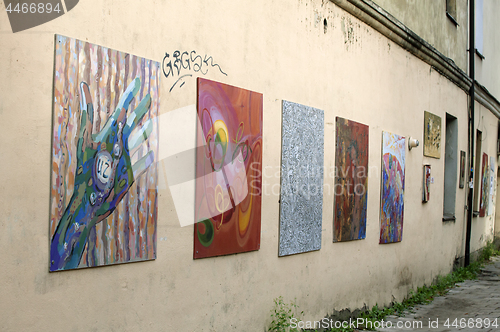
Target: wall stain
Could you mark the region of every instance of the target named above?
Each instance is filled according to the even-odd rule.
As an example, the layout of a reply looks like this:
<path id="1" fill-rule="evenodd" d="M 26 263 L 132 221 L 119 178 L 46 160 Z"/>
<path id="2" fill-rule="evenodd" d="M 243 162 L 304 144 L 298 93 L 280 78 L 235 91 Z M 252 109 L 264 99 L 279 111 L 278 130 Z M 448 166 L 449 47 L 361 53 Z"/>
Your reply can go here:
<path id="1" fill-rule="evenodd" d="M 349 45 L 353 45 L 357 42 L 357 38 L 355 34 L 354 29 L 355 26 L 350 17 L 347 17 L 347 19 L 344 15 L 341 19 L 341 30 L 344 36 L 344 43 L 346 47 L 347 50 L 349 50 Z"/>
<path id="2" fill-rule="evenodd" d="M 411 285 L 412 281 L 412 274 L 408 267 L 409 266 L 405 266 L 400 272 L 398 276 L 399 280 L 397 287 L 401 287 Z"/>

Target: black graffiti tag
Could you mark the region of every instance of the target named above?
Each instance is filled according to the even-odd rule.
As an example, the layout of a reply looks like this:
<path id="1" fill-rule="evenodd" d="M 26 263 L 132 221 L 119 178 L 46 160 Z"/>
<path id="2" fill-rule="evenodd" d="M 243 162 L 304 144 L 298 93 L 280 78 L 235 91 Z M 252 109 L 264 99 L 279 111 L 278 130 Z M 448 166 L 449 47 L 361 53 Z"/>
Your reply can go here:
<path id="1" fill-rule="evenodd" d="M 204 58 L 193 50 L 189 52 L 185 51 L 181 53 L 179 50 L 175 50 L 170 58 L 170 53 L 165 53 L 162 63 L 162 67 L 163 73 L 166 78 L 173 77 L 177 77 L 177 79 L 170 88 L 169 92 L 180 82 L 179 88 L 185 84 L 184 78 L 188 77 L 192 77 L 192 73 L 183 74 L 186 72 L 192 71 L 196 73 L 198 72 L 206 76 L 210 68 L 217 67 L 222 74 L 227 75 L 216 62 L 215 64 L 212 57 L 205 54 Z"/>

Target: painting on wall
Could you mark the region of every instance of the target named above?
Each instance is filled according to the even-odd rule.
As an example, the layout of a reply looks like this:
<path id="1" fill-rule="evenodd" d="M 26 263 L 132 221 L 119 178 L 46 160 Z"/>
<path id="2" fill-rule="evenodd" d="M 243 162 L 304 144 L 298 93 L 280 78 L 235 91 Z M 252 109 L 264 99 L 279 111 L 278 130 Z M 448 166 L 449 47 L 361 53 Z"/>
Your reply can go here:
<path id="1" fill-rule="evenodd" d="M 262 158 L 263 138 L 262 134 L 263 118 L 263 94 L 204 79 L 198 78 L 197 112 L 200 123 L 197 136 L 199 146 L 204 147 L 196 151 L 196 163 L 195 200 L 196 206 L 194 232 L 194 252 L 192 256 L 196 259 L 251 251 L 260 249 L 262 181 Z"/>
<path id="2" fill-rule="evenodd" d="M 399 242 L 402 240 L 404 208 L 405 172 L 405 137 L 387 132 L 382 132 L 382 163 L 381 196 L 381 217 L 380 244 Z"/>
<path id="3" fill-rule="evenodd" d="M 495 178 L 495 158 L 492 156 L 490 156 L 489 167 L 489 189 L 488 202 L 488 206 L 487 215 L 489 216 L 493 214 L 493 212 L 495 205 L 495 199 L 494 192 L 495 184 L 494 186 Z"/>
<path id="4" fill-rule="evenodd" d="M 431 173 L 431 165 L 424 165 L 423 168 L 423 194 L 422 201 L 425 203 L 429 201 L 430 197 L 430 193 Z"/>
<path id="5" fill-rule="evenodd" d="M 466 164 L 466 155 L 465 151 L 460 151 L 460 164 L 459 183 L 459 188 L 462 189 L 464 188 L 465 180 L 465 176 L 466 168 L 465 170 Z"/>
<path id="6" fill-rule="evenodd" d="M 480 204 L 480 211 L 479 215 L 480 217 L 484 217 L 488 208 L 489 178 L 488 156 L 484 152 L 482 158 L 481 181 Z"/>
<path id="7" fill-rule="evenodd" d="M 157 62 L 75 39 L 57 35 L 55 44 L 54 111 L 53 123 L 50 228 L 50 271 L 54 271 L 156 259 L 157 179 L 159 86 L 160 66 Z"/>
<path id="8" fill-rule="evenodd" d="M 440 159 L 441 145 L 441 117 L 438 116 L 424 110 L 424 145 L 423 152 L 425 156 L 436 158 Z"/>
<path id="9" fill-rule="evenodd" d="M 369 126 L 338 117 L 336 119 L 336 147 L 335 162 L 334 209 L 334 236 L 333 241 L 337 242 L 364 239 L 366 235 L 367 201 L 368 170 Z"/>
<path id="10" fill-rule="evenodd" d="M 318 109 L 287 101 L 283 101 L 282 120 L 281 188 L 279 235 L 279 256 L 283 256 L 317 250 L 321 249 L 322 219 L 323 195 L 324 136 L 324 112 Z"/>

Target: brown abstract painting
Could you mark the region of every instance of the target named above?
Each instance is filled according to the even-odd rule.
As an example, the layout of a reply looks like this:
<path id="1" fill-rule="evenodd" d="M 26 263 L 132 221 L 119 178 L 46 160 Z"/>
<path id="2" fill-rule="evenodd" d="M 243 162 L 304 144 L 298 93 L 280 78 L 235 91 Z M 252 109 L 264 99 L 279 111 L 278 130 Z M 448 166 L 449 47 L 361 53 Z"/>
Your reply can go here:
<path id="1" fill-rule="evenodd" d="M 198 93 L 197 108 L 200 125 L 197 137 L 200 146 L 205 146 L 197 150 L 196 171 L 196 190 L 195 199 L 196 203 L 194 237 L 194 259 L 199 258 L 245 252 L 260 249 L 262 179 L 262 144 L 263 94 L 204 79 L 198 77 Z"/>
<path id="2" fill-rule="evenodd" d="M 159 77 L 161 70 L 157 62 L 68 37 L 56 36 L 54 86 L 54 118 L 52 134 L 52 170 L 50 224 L 50 271 L 54 271 L 155 259 L 156 255 L 157 179 L 159 85 Z"/>
<path id="3" fill-rule="evenodd" d="M 359 123 L 338 117 L 336 119 L 336 144 L 335 167 L 335 180 L 334 191 L 335 195 L 334 214 L 334 242 L 346 241 L 364 239 L 366 235 L 368 168 L 369 130 L 369 126 Z"/>

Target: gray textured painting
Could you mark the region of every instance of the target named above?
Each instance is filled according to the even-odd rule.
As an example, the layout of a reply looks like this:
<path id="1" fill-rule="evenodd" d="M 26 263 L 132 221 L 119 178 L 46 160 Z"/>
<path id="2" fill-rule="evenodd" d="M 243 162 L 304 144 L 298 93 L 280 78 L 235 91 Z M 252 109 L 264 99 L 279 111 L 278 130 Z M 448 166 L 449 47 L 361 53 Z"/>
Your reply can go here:
<path id="1" fill-rule="evenodd" d="M 279 256 L 283 256 L 321 249 L 323 189 L 324 141 L 324 111 L 283 100 L 282 129 L 281 191 L 280 208 L 280 223 Z"/>

